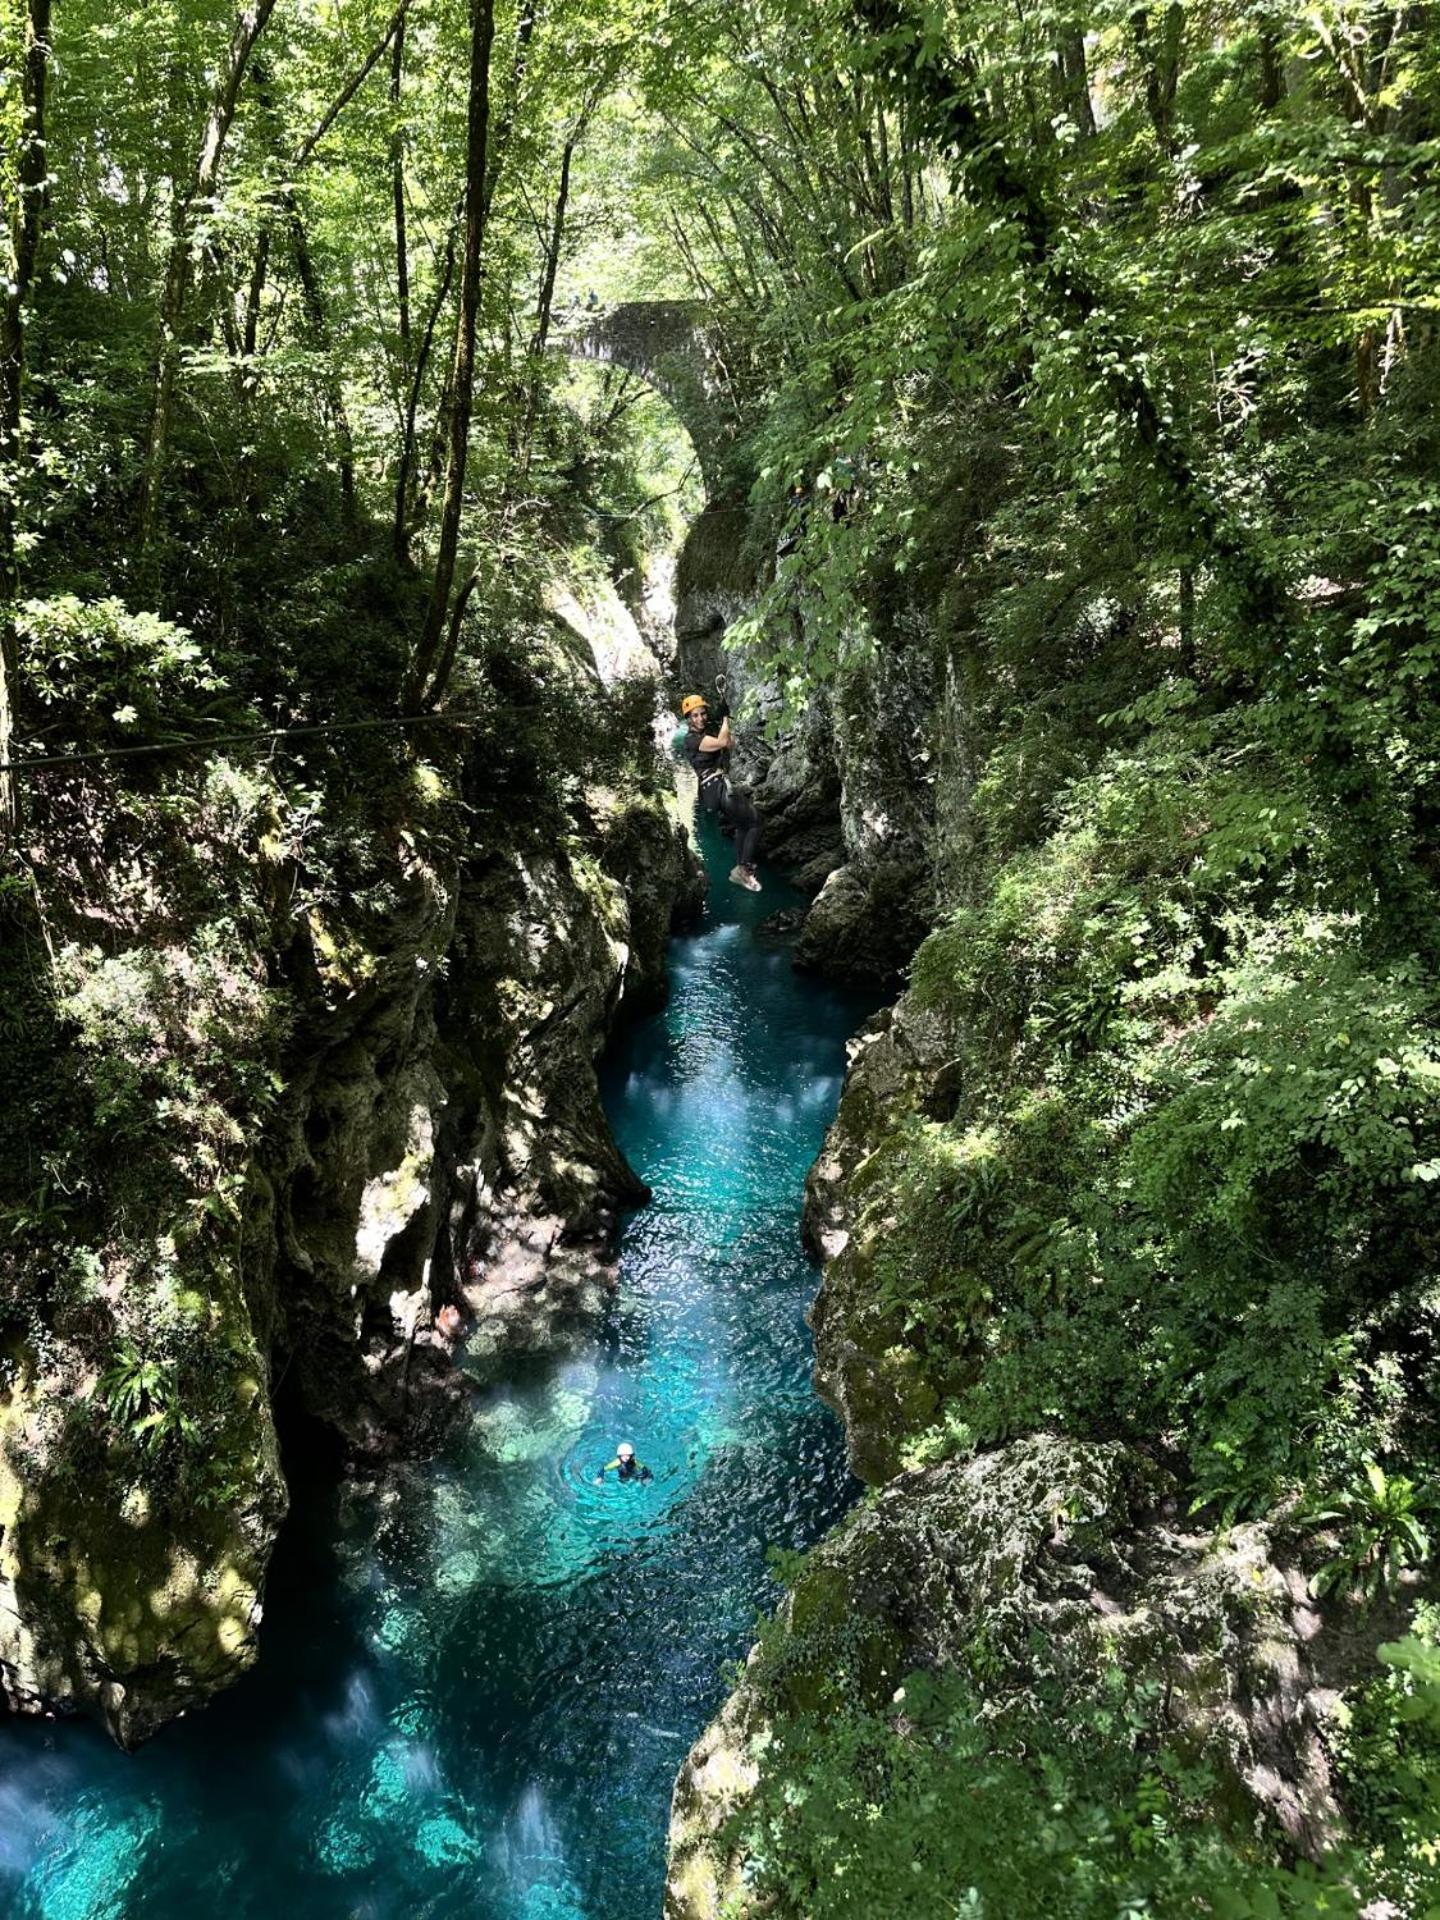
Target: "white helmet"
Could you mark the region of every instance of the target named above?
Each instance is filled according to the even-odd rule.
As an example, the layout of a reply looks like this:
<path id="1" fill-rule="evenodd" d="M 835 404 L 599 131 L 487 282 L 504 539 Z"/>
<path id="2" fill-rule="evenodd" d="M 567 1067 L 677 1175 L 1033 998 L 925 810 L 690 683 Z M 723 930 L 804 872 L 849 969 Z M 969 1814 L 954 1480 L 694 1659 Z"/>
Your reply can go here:
<path id="1" fill-rule="evenodd" d="M 634 1448 L 629 1442 L 619 1444 L 617 1451 L 617 1457 L 621 1459 L 628 1459 L 634 1457 Z"/>

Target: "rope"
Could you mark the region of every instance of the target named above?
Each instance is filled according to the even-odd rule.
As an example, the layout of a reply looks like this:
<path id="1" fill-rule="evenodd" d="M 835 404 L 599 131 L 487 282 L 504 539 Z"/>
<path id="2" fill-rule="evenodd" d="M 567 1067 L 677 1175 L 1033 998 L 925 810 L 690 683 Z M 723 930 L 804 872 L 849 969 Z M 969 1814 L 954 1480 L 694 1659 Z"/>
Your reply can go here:
<path id="1" fill-rule="evenodd" d="M 22 774 L 53 767 L 96 763 L 116 759 L 287 739 L 425 725 L 449 726 L 464 728 L 481 725 L 481 716 L 455 716 L 424 714 L 344 722 L 318 723 L 303 726 L 241 732 L 227 735 L 202 736 L 164 742 L 112 747 L 87 752 L 30 757 L 0 761 L 0 773 Z"/>

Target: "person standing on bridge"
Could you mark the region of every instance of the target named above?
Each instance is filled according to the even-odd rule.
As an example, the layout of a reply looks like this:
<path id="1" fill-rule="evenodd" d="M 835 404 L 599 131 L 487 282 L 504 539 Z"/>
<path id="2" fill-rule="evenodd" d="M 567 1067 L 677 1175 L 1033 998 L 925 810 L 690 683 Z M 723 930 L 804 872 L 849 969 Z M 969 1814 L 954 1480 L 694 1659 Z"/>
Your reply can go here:
<path id="1" fill-rule="evenodd" d="M 737 861 L 729 876 L 732 883 L 754 892 L 762 891 L 755 870 L 760 825 L 758 813 L 749 798 L 732 787 L 726 770 L 733 741 L 728 713 L 723 710 L 712 732 L 707 703 L 702 695 L 692 693 L 681 702 L 681 713 L 687 728 L 683 748 L 698 778 L 700 803 L 705 811 L 717 815 L 734 829 Z"/>

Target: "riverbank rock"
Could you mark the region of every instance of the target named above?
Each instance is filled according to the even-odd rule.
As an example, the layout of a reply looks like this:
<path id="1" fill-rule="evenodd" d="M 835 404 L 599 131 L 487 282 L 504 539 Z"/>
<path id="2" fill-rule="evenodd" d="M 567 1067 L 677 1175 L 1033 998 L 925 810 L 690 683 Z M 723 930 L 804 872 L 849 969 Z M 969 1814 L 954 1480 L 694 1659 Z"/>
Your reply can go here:
<path id="1" fill-rule="evenodd" d="M 0 1688 L 18 1711 L 90 1711 L 128 1746 L 231 1682 L 254 1660 L 266 1567 L 287 1504 L 273 1409 L 280 1393 L 374 1462 L 432 1446 L 466 1414 L 473 1375 L 560 1351 L 605 1310 L 617 1213 L 645 1193 L 609 1134 L 595 1064 L 616 1022 L 663 997 L 668 929 L 699 909 L 704 881 L 671 770 L 653 744 L 659 669 L 622 604 L 593 583 L 557 594 L 530 652 L 498 655 L 476 699 L 515 716 L 489 741 L 439 734 L 422 755 L 383 739 L 310 764 L 303 790 L 217 761 L 195 794 L 84 793 L 85 819 L 54 807 L 37 831 L 26 888 L 0 895 L 0 985 L 19 1012 L 16 1066 L 30 1090 L 30 1132 L 55 1146 L 67 1204 L 45 1211 L 22 1130 L 0 1138 L 0 1199 L 29 1221 L 0 1254 Z M 548 708 L 557 679 L 588 708 L 595 750 L 553 755 Z M 108 860 L 95 862 L 92 817 L 104 823 Z"/>
<path id="2" fill-rule="evenodd" d="M 747 1844 L 747 1815 L 762 1789 L 783 1797 L 784 1781 L 771 1775 L 790 1720 L 816 1715 L 843 1648 L 853 1709 L 888 1715 L 903 1730 L 904 1683 L 916 1673 L 961 1679 L 985 1712 L 1021 1726 L 1030 1701 L 1071 1702 L 1077 1714 L 1103 1698 L 1108 1676 L 1123 1674 L 1153 1739 L 1166 1741 L 1213 1775 L 1216 1818 L 1244 1835 L 1266 1825 L 1279 1846 L 1318 1856 L 1342 1825 L 1325 1737 L 1338 1703 L 1332 1668 L 1343 1655 L 1321 1626 L 1305 1580 L 1266 1527 L 1251 1524 L 1217 1535 L 1188 1530 L 1164 1472 L 1130 1448 L 1038 1435 L 966 1462 L 953 1462 L 897 1478 L 808 1557 L 777 1625 L 753 1652 L 737 1689 L 692 1749 L 675 1785 L 666 1920 L 743 1920 L 749 1915 L 798 1916 L 802 1909 L 759 1877 Z M 972 1764 L 976 1818 L 982 1823 L 990 1779 L 983 1764 Z M 824 1741 L 824 1720 L 812 1720 L 811 1737 Z"/>
<path id="3" fill-rule="evenodd" d="M 269 1369 L 234 1301 L 213 1323 L 216 1337 L 244 1348 L 203 1507 L 159 1475 L 141 1478 L 125 1442 L 107 1444 L 92 1431 L 88 1449 L 67 1432 L 67 1412 L 93 1423 L 94 1382 L 75 1378 L 66 1355 L 47 1363 L 38 1357 L 11 1381 L 0 1419 L 0 1684 L 13 1712 L 88 1710 L 101 1719 L 121 1746 L 133 1748 L 178 1714 L 201 1704 L 254 1661 L 269 1550 L 288 1505 L 268 1391 Z"/>
<path id="4" fill-rule="evenodd" d="M 942 1386 L 887 1305 L 875 1271 L 875 1259 L 895 1234 L 897 1223 L 884 1205 L 872 1205 L 861 1173 L 865 1163 L 917 1113 L 936 1117 L 936 1102 L 945 1098 L 952 1044 L 943 1021 L 907 996 L 871 1020 L 851 1044 L 849 1065 L 836 1117 L 807 1179 L 803 1230 L 807 1245 L 822 1265 L 822 1279 L 810 1316 L 815 1338 L 817 1388 L 844 1420 L 852 1468 L 869 1482 L 883 1481 L 899 1470 L 905 1447 L 931 1423 L 939 1406 Z"/>

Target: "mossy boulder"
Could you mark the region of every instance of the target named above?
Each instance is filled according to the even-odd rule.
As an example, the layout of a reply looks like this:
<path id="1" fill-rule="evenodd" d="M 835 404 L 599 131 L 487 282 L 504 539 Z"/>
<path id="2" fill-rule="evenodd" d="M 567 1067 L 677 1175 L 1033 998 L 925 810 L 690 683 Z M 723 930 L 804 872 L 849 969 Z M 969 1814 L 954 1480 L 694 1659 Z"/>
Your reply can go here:
<path id="1" fill-rule="evenodd" d="M 1318 1856 L 1342 1828 L 1326 1736 L 1339 1702 L 1330 1667 L 1337 1653 L 1310 1600 L 1306 1582 L 1271 1529 L 1254 1524 L 1217 1535 L 1188 1529 L 1166 1472 L 1130 1447 L 1038 1435 L 966 1462 L 953 1461 L 894 1479 L 809 1556 L 781 1613 L 752 1652 L 738 1687 L 680 1769 L 672 1813 L 666 1920 L 735 1920 L 797 1913 L 748 1850 L 747 1807 L 762 1789 L 784 1793 L 783 1756 L 792 1724 L 824 1743 L 825 1715 L 864 1711 L 889 1717 L 903 1732 L 905 1687 L 917 1675 L 963 1684 L 981 1714 L 1002 1715 L 1013 1732 L 1028 1712 L 1081 1711 L 1101 1701 L 1117 1673 L 1149 1723 L 1141 1738 L 1183 1749 L 1209 1780 L 1215 1818 L 1277 1857 L 1291 1850 Z M 970 1788 L 981 1822 L 994 1775 L 977 1765 Z M 1137 1727 L 1100 1715 L 1096 1739 L 1132 1740 Z"/>
<path id="2" fill-rule="evenodd" d="M 77 1379 L 64 1363 L 17 1370 L 0 1411 L 0 1688 L 15 1711 L 84 1709 L 97 1715 L 121 1745 L 133 1748 L 165 1722 L 236 1679 L 255 1659 L 268 1552 L 288 1504 L 269 1399 L 266 1362 L 250 1336 L 242 1302 L 231 1297 L 227 1311 L 212 1312 L 209 1336 L 237 1360 L 227 1371 L 225 1401 L 207 1426 L 207 1458 L 191 1458 L 176 1444 L 154 1448 L 113 1418 L 93 1377 Z"/>

